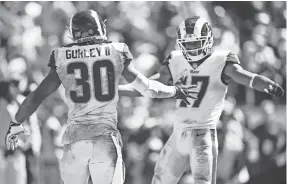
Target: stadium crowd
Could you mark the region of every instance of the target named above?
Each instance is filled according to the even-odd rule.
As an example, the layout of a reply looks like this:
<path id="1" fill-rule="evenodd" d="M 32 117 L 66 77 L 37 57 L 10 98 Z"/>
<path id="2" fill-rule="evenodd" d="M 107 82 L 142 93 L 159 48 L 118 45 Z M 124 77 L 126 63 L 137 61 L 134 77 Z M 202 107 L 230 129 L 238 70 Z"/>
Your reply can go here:
<path id="1" fill-rule="evenodd" d="M 196 15 L 205 17 L 212 23 L 215 40 L 215 47 L 227 48 L 237 53 L 242 66 L 251 71 L 262 74 L 275 81 L 286 89 L 286 2 L 178 2 L 143 2 L 137 1 L 113 2 L 109 1 L 97 2 L 71 2 L 67 1 L 45 2 L 0 2 L 0 139 L 0 184 L 61 184 L 59 162 L 62 152 L 61 137 L 67 116 L 67 108 L 62 87 L 42 104 L 34 115 L 26 122 L 25 126 L 31 133 L 30 137 L 21 139 L 20 148 L 13 152 L 5 151 L 4 137 L 10 120 L 25 96 L 39 84 L 48 71 L 47 65 L 52 49 L 71 43 L 69 36 L 69 30 L 64 26 L 69 24 L 69 18 L 79 10 L 91 8 L 97 11 L 106 21 L 109 40 L 124 42 L 128 45 L 135 58 L 134 63 L 137 69 L 148 77 L 156 73 L 164 59 L 175 47 L 176 33 L 176 27 L 184 18 Z M 217 184 L 243 184 L 286 183 L 286 126 L 285 122 L 286 102 L 286 94 L 281 98 L 277 99 L 265 94 L 231 83 L 229 89 L 225 104 L 225 108 L 218 126 L 219 151 Z M 173 118 L 174 100 L 170 99 L 161 100 L 157 99 L 121 97 L 118 105 L 119 115 L 118 126 L 122 134 L 124 145 L 124 158 L 126 166 L 126 184 L 143 184 L 150 183 L 155 165 L 159 152 L 171 133 L 173 123 L 177 121 Z M 188 169 L 179 184 L 192 184 L 192 172 Z"/>

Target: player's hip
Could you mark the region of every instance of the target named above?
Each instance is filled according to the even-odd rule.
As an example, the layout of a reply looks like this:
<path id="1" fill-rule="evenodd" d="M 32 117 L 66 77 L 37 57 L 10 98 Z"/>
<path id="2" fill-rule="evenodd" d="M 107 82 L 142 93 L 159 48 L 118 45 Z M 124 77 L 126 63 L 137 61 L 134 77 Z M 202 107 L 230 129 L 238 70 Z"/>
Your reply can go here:
<path id="1" fill-rule="evenodd" d="M 195 110 L 188 112 L 190 111 L 184 111 L 181 109 L 180 109 L 176 112 L 176 116 L 177 122 L 175 122 L 174 127 L 179 129 L 181 128 L 185 129 L 185 128 L 189 129 L 190 128 L 199 129 L 204 128 L 215 129 L 220 117 L 221 113 L 221 111 L 219 110 L 215 110 L 199 111 L 201 110 L 195 111 Z"/>
<path id="2" fill-rule="evenodd" d="M 72 154 L 70 155 L 75 158 L 78 157 L 84 157 L 88 159 L 92 157 L 95 151 L 96 150 L 100 150 L 109 154 L 110 154 L 111 157 L 115 157 L 116 159 L 116 150 L 112 137 L 112 135 L 120 139 L 120 136 L 112 133 L 108 134 L 99 135 L 93 139 L 81 140 L 68 144 L 64 144 L 64 153 Z M 122 143 L 119 144 L 122 145 Z"/>
<path id="3" fill-rule="evenodd" d="M 69 114 L 67 122 L 69 124 L 92 124 L 99 123 L 116 124 L 117 122 L 117 112 L 111 111 L 112 112 L 104 111 L 106 112 L 99 111 L 101 112 L 92 112 L 81 114 L 83 113 L 78 113 L 73 115 Z"/>
<path id="4" fill-rule="evenodd" d="M 102 137 L 107 137 L 105 138 L 110 139 L 111 132 L 115 135 L 121 140 L 121 136 L 120 133 L 116 127 L 116 125 L 112 123 L 105 123 L 85 122 L 87 123 L 82 122 L 78 123 L 76 122 L 74 123 L 69 123 L 66 128 L 63 135 L 62 140 L 63 144 L 68 144 L 73 143 L 84 140 L 97 140 Z"/>
<path id="5" fill-rule="evenodd" d="M 218 147 L 217 134 L 217 132 L 215 128 L 193 128 L 191 129 L 174 129 L 174 130 L 171 136 L 172 142 L 172 146 L 173 148 L 178 150 L 181 154 L 186 155 L 190 155 L 194 152 L 195 152 L 197 148 L 203 147 L 210 148 L 212 151 L 215 147 L 216 151 Z"/>
<path id="6" fill-rule="evenodd" d="M 73 183 L 78 184 L 85 183 L 90 175 L 93 180 L 99 180 L 103 181 L 112 180 L 123 180 L 123 169 L 121 152 L 122 146 L 119 135 L 112 133 L 108 135 L 100 135 L 96 138 L 92 140 L 84 140 L 64 145 L 63 154 L 61 161 L 60 167 L 61 173 L 62 178 L 65 183 Z"/>
<path id="7" fill-rule="evenodd" d="M 194 143 L 197 139 L 207 139 L 213 141 L 215 141 L 217 138 L 217 132 L 215 128 L 192 128 L 190 129 L 174 129 L 172 133 L 172 136 L 178 141 L 182 141 L 187 140 L 192 142 L 190 143 Z"/>
<path id="8" fill-rule="evenodd" d="M 195 129 L 216 129 L 216 125 L 218 121 L 218 119 L 205 119 L 188 118 L 184 119 L 178 119 L 178 121 L 174 123 L 174 129 L 184 130 Z"/>

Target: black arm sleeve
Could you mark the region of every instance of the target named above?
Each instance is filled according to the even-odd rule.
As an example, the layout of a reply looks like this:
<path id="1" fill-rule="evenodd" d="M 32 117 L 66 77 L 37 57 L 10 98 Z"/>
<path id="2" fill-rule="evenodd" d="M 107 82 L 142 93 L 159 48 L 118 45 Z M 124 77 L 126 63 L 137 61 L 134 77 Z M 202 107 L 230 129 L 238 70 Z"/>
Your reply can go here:
<path id="1" fill-rule="evenodd" d="M 174 85 L 173 84 L 173 80 L 172 75 L 170 70 L 170 66 L 169 65 L 170 59 L 172 59 L 172 54 L 170 53 L 165 59 L 163 63 L 161 64 L 164 65 L 167 67 L 171 77 L 170 78 L 168 81 L 167 85 L 170 86 Z"/>
<path id="2" fill-rule="evenodd" d="M 227 56 L 224 68 L 223 68 L 221 76 L 221 80 L 223 84 L 228 85 L 230 83 L 231 79 L 227 76 L 224 73 L 224 71 L 225 69 L 228 64 L 239 64 L 240 66 L 240 62 L 238 58 L 235 53 L 231 52 L 227 55 Z"/>
<path id="3" fill-rule="evenodd" d="M 130 51 L 128 46 L 125 44 L 124 45 L 122 53 L 122 58 L 124 63 L 124 67 L 125 65 L 126 67 L 130 64 L 133 59 L 133 56 Z"/>

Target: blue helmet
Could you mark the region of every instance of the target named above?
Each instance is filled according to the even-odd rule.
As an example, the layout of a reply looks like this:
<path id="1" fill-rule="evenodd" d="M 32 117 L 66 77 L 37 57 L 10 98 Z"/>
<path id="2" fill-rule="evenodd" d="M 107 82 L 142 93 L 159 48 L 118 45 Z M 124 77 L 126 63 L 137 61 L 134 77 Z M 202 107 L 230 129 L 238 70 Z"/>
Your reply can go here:
<path id="1" fill-rule="evenodd" d="M 98 13 L 94 11 L 89 9 L 90 10 L 84 10 L 80 11 L 73 15 L 70 21 L 69 29 L 71 36 L 74 41 L 78 43 L 102 40 L 107 40 L 106 31 L 106 26 L 102 18 Z"/>

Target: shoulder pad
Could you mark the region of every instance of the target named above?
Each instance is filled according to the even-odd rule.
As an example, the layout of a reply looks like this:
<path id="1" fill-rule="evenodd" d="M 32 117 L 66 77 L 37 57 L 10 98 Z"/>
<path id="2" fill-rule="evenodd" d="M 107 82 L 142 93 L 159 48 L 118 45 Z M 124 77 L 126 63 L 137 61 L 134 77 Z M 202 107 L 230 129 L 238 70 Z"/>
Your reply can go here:
<path id="1" fill-rule="evenodd" d="M 175 50 L 171 52 L 171 54 L 172 58 L 176 56 L 178 56 L 182 55 L 182 52 L 179 50 Z"/>
<path id="2" fill-rule="evenodd" d="M 112 45 L 115 49 L 117 51 L 122 55 L 123 59 L 125 64 L 130 62 L 133 58 L 133 56 L 130 51 L 128 46 L 124 43 L 112 43 Z"/>
<path id="3" fill-rule="evenodd" d="M 168 65 L 170 60 L 175 57 L 180 55 L 181 53 L 181 51 L 177 50 L 175 50 L 171 52 L 165 59 L 163 63 L 163 65 Z"/>
<path id="4" fill-rule="evenodd" d="M 221 57 L 222 57 L 226 58 L 225 62 L 226 64 L 231 63 L 240 64 L 240 62 L 236 54 L 230 50 L 226 49 L 219 49 L 214 51 L 214 55 Z"/>
<path id="5" fill-rule="evenodd" d="M 124 51 L 124 47 L 128 46 L 124 43 L 117 43 L 119 42 L 116 43 L 114 42 L 110 44 L 116 49 L 114 50 L 116 50 L 121 53 Z"/>
<path id="6" fill-rule="evenodd" d="M 213 51 L 213 54 L 218 55 L 222 55 L 220 56 L 224 55 L 227 56 L 231 51 L 226 49 L 217 49 Z"/>
<path id="7" fill-rule="evenodd" d="M 234 52 L 230 51 L 228 54 L 226 59 L 226 63 L 240 64 L 240 61 L 236 54 Z"/>

